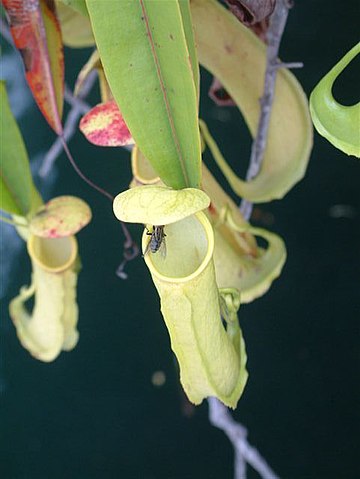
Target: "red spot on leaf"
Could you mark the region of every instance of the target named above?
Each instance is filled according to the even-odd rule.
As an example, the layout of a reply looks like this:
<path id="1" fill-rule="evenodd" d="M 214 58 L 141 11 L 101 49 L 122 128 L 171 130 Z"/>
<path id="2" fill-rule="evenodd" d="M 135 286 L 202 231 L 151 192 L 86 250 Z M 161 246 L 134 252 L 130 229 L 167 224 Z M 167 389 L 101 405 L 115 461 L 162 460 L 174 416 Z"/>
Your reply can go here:
<path id="1" fill-rule="evenodd" d="M 57 230 L 55 228 L 51 228 L 53 229 L 49 230 L 48 235 L 49 238 L 56 238 L 58 237 Z"/>

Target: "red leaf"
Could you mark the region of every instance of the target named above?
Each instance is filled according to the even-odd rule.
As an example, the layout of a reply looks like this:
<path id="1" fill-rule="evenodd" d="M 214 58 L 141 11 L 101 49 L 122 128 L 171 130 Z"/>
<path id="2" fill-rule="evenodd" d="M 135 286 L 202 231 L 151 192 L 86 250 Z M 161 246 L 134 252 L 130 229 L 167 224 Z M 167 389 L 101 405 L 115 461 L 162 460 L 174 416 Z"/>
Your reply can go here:
<path id="1" fill-rule="evenodd" d="M 274 9 L 276 0 L 224 0 L 229 6 L 230 11 L 243 23 L 248 26 L 249 26 L 262 21 L 270 16 Z"/>
<path id="2" fill-rule="evenodd" d="M 135 143 L 130 132 L 114 99 L 107 102 L 99 104 L 93 108 L 86 114 L 82 118 L 79 125 L 80 129 L 90 143 L 100 146 L 123 146 Z"/>
<path id="3" fill-rule="evenodd" d="M 9 18 L 11 31 L 14 42 L 22 57 L 27 81 L 37 104 L 49 124 L 57 134 L 61 135 L 63 130 L 61 122 L 64 88 L 64 67 L 62 41 L 60 27 L 56 15 L 54 0 L 1 0 Z"/>
<path id="4" fill-rule="evenodd" d="M 267 43 L 267 32 L 269 28 L 269 17 L 266 18 L 256 23 L 252 24 L 249 28 L 265 43 Z"/>
<path id="5" fill-rule="evenodd" d="M 220 81 L 215 77 L 213 77 L 213 80 L 208 93 L 210 98 L 219 106 L 234 106 L 236 105 L 234 101 L 227 91 L 224 88 Z"/>

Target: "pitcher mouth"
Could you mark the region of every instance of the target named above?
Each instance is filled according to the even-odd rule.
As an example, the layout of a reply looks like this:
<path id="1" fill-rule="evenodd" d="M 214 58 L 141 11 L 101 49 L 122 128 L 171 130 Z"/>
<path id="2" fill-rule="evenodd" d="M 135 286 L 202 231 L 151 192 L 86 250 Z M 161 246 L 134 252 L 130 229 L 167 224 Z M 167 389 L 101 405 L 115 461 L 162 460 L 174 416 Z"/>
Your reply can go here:
<path id="1" fill-rule="evenodd" d="M 78 250 L 77 242 L 74 236 L 59 238 L 44 238 L 33 235 L 31 235 L 28 241 L 28 251 L 31 258 L 38 266 L 47 271 L 53 273 L 59 273 L 69 268 L 74 262 L 77 256 Z"/>
<path id="2" fill-rule="evenodd" d="M 183 283 L 189 281 L 200 274 L 206 267 L 212 257 L 214 248 L 214 237 L 212 228 L 210 223 L 204 214 L 200 212 L 174 223 L 165 226 L 164 232 L 166 233 L 164 251 L 159 251 L 155 253 L 147 253 L 144 257 L 145 261 L 151 272 L 161 281 L 177 283 Z M 149 237 L 145 229 L 142 240 L 142 246 L 144 253 L 149 241 Z"/>

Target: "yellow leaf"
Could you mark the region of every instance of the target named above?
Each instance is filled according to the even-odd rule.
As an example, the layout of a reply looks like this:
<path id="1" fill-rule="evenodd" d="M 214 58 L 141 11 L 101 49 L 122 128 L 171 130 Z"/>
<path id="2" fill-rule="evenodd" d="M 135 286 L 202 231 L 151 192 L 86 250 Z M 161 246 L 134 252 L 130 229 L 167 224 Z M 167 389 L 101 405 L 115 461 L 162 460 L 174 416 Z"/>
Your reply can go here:
<path id="1" fill-rule="evenodd" d="M 209 205 L 210 201 L 208 197 L 203 191 L 193 188 L 188 188 L 177 190 L 163 186 L 153 185 L 146 185 L 131 189 L 117 195 L 114 201 L 113 207 L 115 215 L 121 221 L 154 225 L 165 225 L 173 223 L 204 209 Z"/>
<path id="2" fill-rule="evenodd" d="M 77 11 L 67 6 L 58 0 L 57 5 L 57 11 L 61 27 L 63 41 L 66 46 L 74 48 L 81 48 L 94 46 L 95 42 L 89 18 L 81 14 Z"/>
<path id="3" fill-rule="evenodd" d="M 200 63 L 218 78 L 226 90 L 231 96 L 241 111 L 252 135 L 256 134 L 260 110 L 260 99 L 263 93 L 263 86 L 266 61 L 266 46 L 250 31 L 245 27 L 228 11 L 215 0 L 192 0 L 191 9 Z M 289 71 L 281 69 L 278 73 L 265 154 L 260 173 L 250 183 L 238 178 L 225 161 L 219 162 L 217 157 L 218 164 L 234 191 L 240 196 L 254 202 L 264 202 L 283 197 L 305 174 L 312 146 L 312 128 L 307 99 L 299 83 Z"/>
<path id="4" fill-rule="evenodd" d="M 47 238 L 59 238 L 74 235 L 91 221 L 92 214 L 88 204 L 79 198 L 72 196 L 62 196 L 53 199 L 41 207 L 31 219 L 30 224 L 30 231 L 35 235 Z"/>
<path id="5" fill-rule="evenodd" d="M 279 236 L 264 229 L 252 227 L 242 216 L 237 205 L 231 199 L 221 188 L 204 165 L 203 170 L 203 188 L 211 198 L 211 204 L 207 211 L 207 215 L 214 227 L 215 241 L 214 261 L 216 270 L 217 282 L 220 288 L 237 288 L 241 293 L 241 302 L 246 303 L 250 302 L 266 293 L 275 279 L 279 276 L 286 259 L 286 251 L 285 244 Z M 257 246 L 255 235 L 265 239 L 268 244 L 266 249 Z"/>

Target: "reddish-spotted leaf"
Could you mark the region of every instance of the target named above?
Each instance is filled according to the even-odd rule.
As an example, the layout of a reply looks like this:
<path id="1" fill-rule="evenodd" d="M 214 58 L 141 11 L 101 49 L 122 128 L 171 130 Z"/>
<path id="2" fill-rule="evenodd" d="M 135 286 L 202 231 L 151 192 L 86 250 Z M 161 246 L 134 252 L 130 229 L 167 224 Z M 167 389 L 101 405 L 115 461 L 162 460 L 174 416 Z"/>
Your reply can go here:
<path id="1" fill-rule="evenodd" d="M 90 222 L 92 215 L 91 210 L 87 204 L 79 198 L 72 196 L 61 196 L 52 199 L 40 208 L 32 218 L 29 225 L 31 233 L 37 236 L 48 238 L 59 238 L 74 235 Z"/>
<path id="2" fill-rule="evenodd" d="M 270 23 L 269 22 L 270 17 L 266 18 L 249 26 L 249 28 L 253 31 L 253 33 L 265 43 L 267 44 L 267 34 L 269 27 Z"/>
<path id="3" fill-rule="evenodd" d="M 257 23 L 262 21 L 270 16 L 274 9 L 276 0 L 224 0 L 229 6 L 230 10 L 240 21 L 246 25 L 253 25 Z"/>
<path id="4" fill-rule="evenodd" d="M 135 143 L 129 130 L 117 105 L 114 100 L 107 101 L 109 102 L 99 104 L 93 108 L 86 114 L 82 118 L 79 126 L 81 131 L 90 142 L 99 146 L 122 146 Z"/>
<path id="5" fill-rule="evenodd" d="M 219 106 L 234 106 L 236 105 L 234 101 L 227 91 L 224 88 L 220 81 L 215 77 L 213 77 L 213 80 L 211 85 L 209 89 L 209 97 Z"/>
<path id="6" fill-rule="evenodd" d="M 49 124 L 57 134 L 61 135 L 63 130 L 61 122 L 64 88 L 64 70 L 63 51 L 60 27 L 56 15 L 54 0 L 2 0 L 10 22 L 11 31 L 14 42 L 22 57 L 27 81 L 39 108 Z"/>

